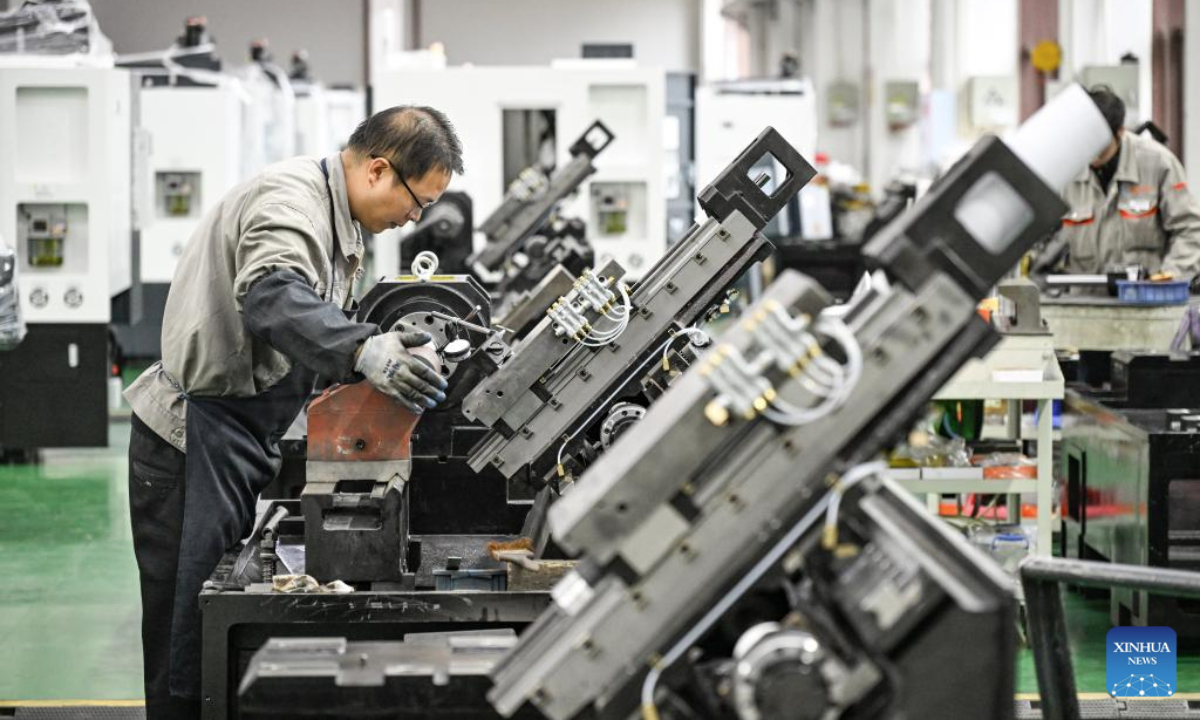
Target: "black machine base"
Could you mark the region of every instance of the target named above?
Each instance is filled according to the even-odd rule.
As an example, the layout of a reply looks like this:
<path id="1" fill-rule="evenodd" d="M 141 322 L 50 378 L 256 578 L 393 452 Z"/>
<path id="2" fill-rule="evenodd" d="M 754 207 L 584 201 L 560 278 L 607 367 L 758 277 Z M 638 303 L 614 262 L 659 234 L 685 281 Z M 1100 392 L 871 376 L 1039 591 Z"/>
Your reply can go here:
<path id="1" fill-rule="evenodd" d="M 1070 391 L 1065 404 L 1072 421 L 1065 426 L 1062 446 L 1064 489 L 1062 537 L 1062 553 L 1067 559 L 1094 560 L 1161 570 L 1200 571 L 1200 484 L 1195 471 L 1200 464 L 1200 409 L 1123 408 L 1128 399 Z M 1196 600 L 1162 596 L 1118 585 L 1111 590 L 1111 618 L 1114 625 L 1168 626 L 1176 629 L 1180 643 L 1192 648 L 1200 644 L 1200 604 Z"/>
<path id="2" fill-rule="evenodd" d="M 242 718 L 238 706 L 238 684 L 248 668 L 252 656 L 272 638 L 344 638 L 354 641 L 398 641 L 412 633 L 510 629 L 518 632 L 533 622 L 551 602 L 549 592 L 397 590 L 360 590 L 346 594 L 309 593 L 291 594 L 273 592 L 269 584 L 259 582 L 262 567 L 256 564 L 260 545 L 266 545 L 265 520 L 280 507 L 286 507 L 291 515 L 277 524 L 269 542 L 303 538 L 302 519 L 298 501 L 261 503 L 256 532 L 246 547 L 229 550 L 210 578 L 200 596 L 201 623 L 203 718 Z M 431 546 L 424 559 L 430 567 L 444 563 Z M 481 717 L 468 714 L 430 717 Z M 464 565 L 471 565 L 471 559 L 464 557 Z"/>
<path id="3" fill-rule="evenodd" d="M 161 342 L 162 325 L 166 302 L 170 287 L 170 283 L 142 283 L 140 290 L 140 312 L 132 312 L 131 308 L 135 303 L 132 289 L 114 298 L 115 317 L 121 316 L 130 321 L 113 323 L 113 331 L 121 353 L 125 359 L 158 360 L 162 355 Z"/>
<path id="4" fill-rule="evenodd" d="M 27 335 L 17 348 L 0 354 L 0 376 L 5 380 L 0 386 L 0 447 L 5 451 L 65 447 L 103 447 L 108 445 L 108 379 L 110 375 L 108 332 L 106 324 L 28 324 Z"/>

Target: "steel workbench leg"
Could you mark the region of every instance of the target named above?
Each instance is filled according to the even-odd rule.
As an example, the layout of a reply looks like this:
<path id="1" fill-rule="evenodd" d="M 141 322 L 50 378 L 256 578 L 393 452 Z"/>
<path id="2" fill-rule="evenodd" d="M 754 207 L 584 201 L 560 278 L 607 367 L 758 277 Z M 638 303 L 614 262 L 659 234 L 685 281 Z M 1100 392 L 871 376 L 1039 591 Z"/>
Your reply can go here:
<path id="1" fill-rule="evenodd" d="M 1010 399 L 1006 401 L 1006 437 L 1014 439 L 1020 448 L 1022 431 L 1022 399 Z M 1005 496 L 1005 504 L 1007 512 L 1007 522 L 1011 524 L 1020 525 L 1022 520 L 1021 511 L 1021 498 L 1019 494 L 1012 493 Z"/>
<path id="2" fill-rule="evenodd" d="M 1052 552 L 1053 480 L 1053 400 L 1045 399 L 1038 401 L 1037 446 L 1037 553 L 1049 557 Z"/>
<path id="3" fill-rule="evenodd" d="M 1029 641 L 1032 647 L 1042 707 L 1042 720 L 1078 720 L 1080 713 L 1060 587 L 1057 582 L 1037 579 L 1022 575 L 1022 582 L 1026 603 Z"/>
<path id="4" fill-rule="evenodd" d="M 207 612 L 208 598 L 202 596 L 200 600 L 202 629 L 201 670 L 201 717 L 207 720 L 223 720 L 229 716 L 229 700 L 227 693 L 229 686 L 229 641 L 230 627 L 219 613 Z"/>

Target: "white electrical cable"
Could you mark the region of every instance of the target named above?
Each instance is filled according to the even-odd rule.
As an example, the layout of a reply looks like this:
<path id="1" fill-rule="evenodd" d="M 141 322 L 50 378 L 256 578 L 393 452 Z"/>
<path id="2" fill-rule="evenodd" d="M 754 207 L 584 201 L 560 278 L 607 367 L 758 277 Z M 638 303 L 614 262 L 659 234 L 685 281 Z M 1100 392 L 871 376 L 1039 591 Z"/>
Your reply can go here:
<path id="1" fill-rule="evenodd" d="M 823 354 L 812 357 L 798 381 L 810 392 L 817 396 L 827 398 L 836 393 L 845 381 L 846 374 L 843 367 Z M 814 336 L 806 332 L 801 339 L 805 347 L 819 347 L 819 343 Z"/>
<path id="2" fill-rule="evenodd" d="M 856 466 L 843 475 L 830 491 L 831 498 L 826 512 L 825 527 L 826 534 L 836 538 L 837 518 L 841 501 L 847 491 L 860 482 L 869 477 L 883 473 L 887 470 L 887 464 L 881 461 L 866 463 Z"/>
<path id="3" fill-rule="evenodd" d="M 215 45 L 210 43 L 189 47 L 183 47 L 175 43 L 167 49 L 147 52 L 117 55 L 114 62 L 119 65 L 126 65 L 134 63 L 160 62 L 167 76 L 172 79 L 182 77 L 203 85 L 229 88 L 244 105 L 252 102 L 252 97 L 238 78 L 219 71 L 184 66 L 179 63 L 177 59 L 214 52 Z M 135 67 L 134 71 L 144 74 L 158 74 L 153 67 Z"/>
<path id="4" fill-rule="evenodd" d="M 668 340 L 664 347 L 662 355 L 662 360 L 664 367 L 669 355 L 672 342 L 681 336 L 691 338 L 695 337 L 698 341 L 690 341 L 691 344 L 697 347 L 701 347 L 710 344 L 712 340 L 708 333 L 701 329 L 696 327 L 682 328 L 678 333 Z"/>
<path id="5" fill-rule="evenodd" d="M 620 313 L 617 317 L 611 319 L 618 319 L 622 317 L 628 318 L 632 311 L 631 301 L 627 291 L 623 284 L 618 284 L 618 289 L 622 298 L 622 305 L 613 308 L 605 315 L 612 318 L 612 313 Z"/>
<path id="6" fill-rule="evenodd" d="M 807 424 L 830 414 L 844 403 L 861 377 L 863 362 L 861 347 L 851 331 L 839 320 L 823 319 L 814 324 L 813 331 L 830 338 L 842 348 L 847 360 L 844 368 L 828 358 L 819 357 L 804 368 L 802 376 L 827 389 L 828 393 L 821 392 L 806 383 L 807 388 L 815 394 L 824 397 L 823 401 L 810 408 L 798 408 L 778 397 L 774 399 L 764 415 L 774 423 L 790 426 L 797 426 Z M 817 367 L 820 360 L 820 372 L 828 374 L 822 378 L 813 371 Z"/>
<path id="7" fill-rule="evenodd" d="M 712 363 L 710 379 L 722 395 L 732 400 L 735 408 L 740 412 L 752 411 L 772 390 L 770 382 L 763 376 L 763 372 L 774 362 L 772 355 L 769 351 L 761 353 L 752 361 L 748 361 L 737 348 L 725 344 L 717 350 L 723 361 Z"/>
<path id="8" fill-rule="evenodd" d="M 621 295 L 622 305 L 615 307 L 603 316 L 607 319 L 612 320 L 617 324 L 612 327 L 601 330 L 593 328 L 581 342 L 584 346 L 593 347 L 601 347 L 616 340 L 627 329 L 632 313 L 632 304 L 624 285 L 619 284 L 618 289 Z M 619 311 L 619 316 L 613 317 L 611 313 Z"/>
<path id="9" fill-rule="evenodd" d="M 624 285 L 618 283 L 621 303 L 607 309 L 600 317 L 611 322 L 611 326 L 601 327 L 591 326 L 583 312 L 588 308 L 599 311 L 617 299 L 607 286 L 589 270 L 580 277 L 574 290 L 561 298 L 546 312 L 555 324 L 555 334 L 576 337 L 579 343 L 588 347 L 601 347 L 615 341 L 627 328 L 633 313 L 631 299 Z"/>
<path id="10" fill-rule="evenodd" d="M 777 367 L 788 370 L 806 365 L 807 372 L 799 375 L 798 382 L 814 395 L 825 398 L 837 393 L 845 380 L 845 374 L 841 366 L 821 353 L 817 339 L 809 332 L 810 322 L 807 316 L 792 318 L 775 302 L 766 307 L 767 314 L 758 326 L 757 336 L 759 341 L 772 356 Z M 807 354 L 809 361 L 803 360 Z"/>

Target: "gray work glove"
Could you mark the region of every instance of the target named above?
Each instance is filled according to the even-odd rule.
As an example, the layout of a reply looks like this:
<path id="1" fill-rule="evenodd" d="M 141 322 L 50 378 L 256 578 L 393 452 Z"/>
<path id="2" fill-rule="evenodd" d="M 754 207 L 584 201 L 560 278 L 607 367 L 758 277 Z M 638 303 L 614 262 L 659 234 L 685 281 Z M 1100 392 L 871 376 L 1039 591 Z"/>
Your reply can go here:
<path id="1" fill-rule="evenodd" d="M 428 333 L 417 331 L 394 331 L 373 336 L 364 341 L 359 352 L 354 369 L 363 375 L 373 387 L 395 399 L 414 413 L 420 413 L 445 399 L 444 389 L 448 384 L 437 372 L 408 352 L 407 348 L 417 347 L 430 343 L 431 337 Z"/>

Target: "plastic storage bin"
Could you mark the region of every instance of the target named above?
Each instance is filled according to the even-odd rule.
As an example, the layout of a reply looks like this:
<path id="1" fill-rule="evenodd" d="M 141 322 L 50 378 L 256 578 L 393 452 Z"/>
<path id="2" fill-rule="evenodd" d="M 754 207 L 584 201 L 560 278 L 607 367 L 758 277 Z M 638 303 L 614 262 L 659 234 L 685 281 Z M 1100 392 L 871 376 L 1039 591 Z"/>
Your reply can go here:
<path id="1" fill-rule="evenodd" d="M 1118 300 L 1123 303 L 1145 305 L 1162 305 L 1187 304 L 1189 295 L 1189 281 L 1158 282 L 1117 280 Z"/>

